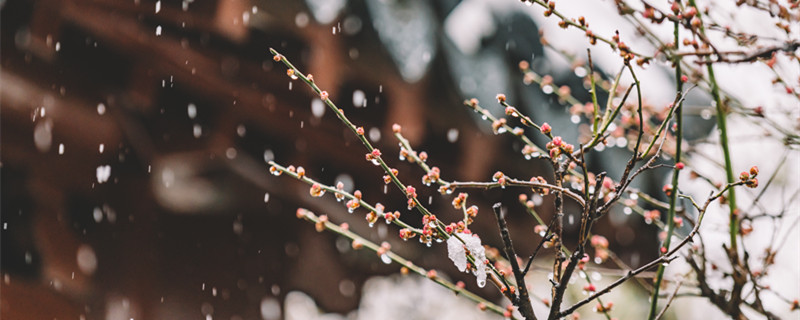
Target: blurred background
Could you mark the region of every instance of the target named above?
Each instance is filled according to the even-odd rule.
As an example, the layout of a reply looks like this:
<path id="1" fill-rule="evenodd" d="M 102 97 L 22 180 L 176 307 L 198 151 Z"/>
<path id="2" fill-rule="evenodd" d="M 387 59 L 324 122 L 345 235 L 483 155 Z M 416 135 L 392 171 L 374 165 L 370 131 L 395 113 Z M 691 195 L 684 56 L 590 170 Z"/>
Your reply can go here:
<path id="1" fill-rule="evenodd" d="M 394 276 L 399 267 L 381 263 L 373 253 L 350 250 L 349 242 L 294 218 L 298 206 L 326 215 L 375 241 L 390 241 L 394 250 L 426 268 L 438 269 L 490 299 L 501 301 L 495 289 L 478 290 L 473 276 L 457 273 L 441 245 L 430 248 L 398 240 L 395 226 L 368 227 L 361 211 L 351 215 L 331 197 L 311 200 L 306 186 L 288 177 L 269 176 L 266 161 L 305 167 L 309 176 L 331 185 L 341 180 L 347 190 L 362 189 L 366 201 L 402 210 L 406 198 L 396 190 L 385 190 L 379 169 L 364 162 L 362 146 L 302 82 L 289 80 L 282 65 L 274 63 L 267 48 L 275 48 L 315 80 L 400 170 L 400 178 L 417 185 L 442 220 L 459 217 L 450 207 L 450 198 L 418 184 L 423 171 L 397 159 L 397 142 L 391 134 L 392 123 L 400 123 L 413 146 L 430 154 L 429 163 L 440 167 L 446 179 L 487 180 L 496 169 L 520 178 L 548 174 L 547 165 L 522 158 L 517 141 L 491 133 L 490 125 L 463 106 L 462 100 L 475 97 L 496 114 L 503 112 L 493 100 L 501 92 L 535 119 L 545 119 L 569 141 L 577 140 L 581 125 L 552 91 L 566 85 L 579 100 L 589 100 L 581 76 L 587 73 L 541 45 L 538 26 L 518 1 L 503 1 L 490 5 L 482 1 L 276 0 L 7 0 L 0 2 L 2 170 L 2 275 L 0 313 L 3 319 L 310 319 L 326 312 L 331 320 L 343 314 L 364 319 L 388 318 L 387 312 L 417 318 L 486 318 L 471 305 L 421 279 Z M 596 229 L 607 236 L 623 261 L 634 267 L 656 256 L 656 229 L 615 210 Z M 493 202 L 503 201 L 512 213 L 512 229 L 519 252 L 531 252 L 539 238 L 531 231 L 534 223 L 517 201 L 518 192 L 478 191 L 470 199 L 488 213 Z M 554 86 L 525 85 L 517 65 L 523 59 L 537 72 L 554 76 Z M 488 244 L 500 245 L 492 215 L 482 214 L 473 228 Z M 591 162 L 598 168 L 627 160 L 626 148 L 617 147 Z M 647 192 L 661 189 L 663 173 L 655 172 L 637 185 Z M 696 136 L 702 136 L 714 123 L 698 120 Z M 552 210 L 546 200 L 538 212 L 549 218 Z M 392 300 L 395 307 L 380 308 Z"/>

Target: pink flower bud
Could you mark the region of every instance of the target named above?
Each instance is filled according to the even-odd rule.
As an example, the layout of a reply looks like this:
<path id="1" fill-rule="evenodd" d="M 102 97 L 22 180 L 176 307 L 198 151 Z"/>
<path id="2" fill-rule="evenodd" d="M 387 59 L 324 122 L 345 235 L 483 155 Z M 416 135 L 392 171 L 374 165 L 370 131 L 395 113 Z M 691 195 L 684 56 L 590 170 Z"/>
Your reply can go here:
<path id="1" fill-rule="evenodd" d="M 540 128 L 542 133 L 544 134 L 548 134 L 550 133 L 552 128 L 551 127 L 548 123 L 546 123 L 546 122 L 542 124 Z"/>
<path id="2" fill-rule="evenodd" d="M 314 183 L 310 188 L 309 192 L 312 197 L 321 197 L 324 193 L 324 191 L 319 183 Z"/>
<path id="3" fill-rule="evenodd" d="M 684 17 L 688 19 L 690 19 L 694 17 L 697 13 L 697 9 L 695 7 L 691 6 L 690 6 L 688 7 L 687 7 L 683 14 Z"/>
<path id="4" fill-rule="evenodd" d="M 690 21 L 691 26 L 695 28 L 699 28 L 701 26 L 702 22 L 699 18 L 695 16 Z"/>
<path id="5" fill-rule="evenodd" d="M 433 279 L 437 278 L 437 272 L 434 270 L 432 269 L 428 271 L 426 275 L 429 279 Z"/>
<path id="6" fill-rule="evenodd" d="M 676 14 L 680 12 L 680 6 L 678 2 L 679 1 L 674 1 L 673 3 L 672 1 L 671 8 L 672 12 Z"/>
<path id="7" fill-rule="evenodd" d="M 414 187 L 410 185 L 409 184 L 406 188 L 406 193 L 407 197 L 412 198 L 416 197 L 417 196 L 416 191 Z"/>
<path id="8" fill-rule="evenodd" d="M 493 176 L 492 178 L 494 181 L 498 181 L 500 178 L 504 177 L 504 175 L 501 171 L 497 171 Z"/>

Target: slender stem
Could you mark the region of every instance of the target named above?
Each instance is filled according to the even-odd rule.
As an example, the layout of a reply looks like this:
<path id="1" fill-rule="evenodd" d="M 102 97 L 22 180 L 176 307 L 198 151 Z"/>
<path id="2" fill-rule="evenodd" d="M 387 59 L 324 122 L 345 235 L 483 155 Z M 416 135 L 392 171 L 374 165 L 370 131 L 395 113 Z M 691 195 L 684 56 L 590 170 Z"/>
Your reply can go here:
<path id="1" fill-rule="evenodd" d="M 669 197 L 669 207 L 667 217 L 667 226 L 666 237 L 662 246 L 664 252 L 669 249 L 673 232 L 675 228 L 675 224 L 674 220 L 676 209 L 678 190 L 678 181 L 680 170 L 677 166 L 673 169 L 672 184 L 672 191 Z M 677 112 L 676 117 L 677 126 L 675 136 L 676 142 L 675 163 L 681 162 L 681 153 L 683 128 L 682 115 L 682 102 L 679 101 L 675 107 Z M 658 269 L 651 301 L 650 310 L 648 319 L 653 320 L 657 316 L 656 312 L 658 303 L 659 292 L 666 266 L 660 265 Z M 683 86 L 683 81 L 681 80 L 682 70 L 680 63 L 676 61 L 676 67 L 675 71 L 677 92 L 682 92 Z M 674 22 L 674 38 L 677 47 L 679 37 L 680 23 Z"/>
<path id="2" fill-rule="evenodd" d="M 592 132 L 595 137 L 599 136 L 598 131 L 598 126 L 600 121 L 598 100 L 597 96 L 595 79 L 594 74 L 594 68 L 591 54 L 591 50 L 587 48 L 587 52 L 590 71 L 591 95 L 593 106 L 593 111 Z M 613 98 L 614 93 L 610 91 L 609 95 L 609 99 Z"/>
<path id="3" fill-rule="evenodd" d="M 639 129 L 637 135 L 637 139 L 633 149 L 634 153 L 634 160 L 639 157 L 639 151 L 641 144 L 644 131 L 643 101 L 641 89 L 641 85 L 632 66 L 627 62 L 627 66 L 630 71 L 632 76 L 634 80 L 634 85 L 636 86 L 637 94 L 637 112 L 639 119 Z M 680 90 L 677 91 L 680 92 Z"/>
<path id="4" fill-rule="evenodd" d="M 525 282 L 524 275 L 521 270 L 518 263 L 517 258 L 510 236 L 505 219 L 505 215 L 501 208 L 501 203 L 497 203 L 492 206 L 497 219 L 504 245 L 504 249 L 510 264 L 512 268 L 518 289 L 519 296 L 515 298 L 514 304 L 518 306 L 520 312 L 526 320 L 535 320 L 537 319 L 533 311 L 530 299 Z"/>
<path id="5" fill-rule="evenodd" d="M 551 11 L 551 13 L 561 19 L 566 25 L 574 27 L 583 31 L 584 33 L 590 29 L 586 25 L 582 25 L 572 19 L 567 17 L 563 14 L 557 10 L 550 10 L 549 4 L 549 0 L 527 0 L 527 2 L 533 3 Z M 614 50 L 616 50 L 618 45 L 617 42 L 599 35 L 593 35 L 592 37 L 598 40 L 607 44 Z M 633 54 L 640 57 L 645 58 L 653 58 L 639 53 L 631 50 L 628 51 Z"/>
<path id="6" fill-rule="evenodd" d="M 406 185 L 401 182 L 397 176 L 382 158 L 378 149 L 373 147 L 364 135 L 358 129 L 335 104 L 327 95 L 327 92 L 322 91 L 313 80 L 313 78 L 304 74 L 298 69 L 284 56 L 271 47 L 270 52 L 275 60 L 282 62 L 285 66 L 291 70 L 291 74 L 297 77 L 307 84 L 315 93 L 320 95 L 324 102 L 347 127 L 352 131 L 365 147 L 372 156 L 373 160 L 379 165 L 394 184 L 405 194 L 406 194 L 416 210 L 424 216 L 429 216 L 433 214 L 423 205 L 416 195 L 411 194 L 407 194 L 407 190 Z M 451 235 L 446 232 L 444 223 L 437 219 L 435 227 L 439 234 L 445 239 L 449 238 Z M 491 264 L 487 265 L 505 284 L 505 278 L 501 276 L 499 270 Z M 475 260 L 471 255 L 467 255 L 470 261 Z M 463 243 L 463 240 L 454 235 L 458 239 Z"/>
<path id="7" fill-rule="evenodd" d="M 493 115 L 486 109 L 482 107 L 478 104 L 474 104 L 470 101 L 465 101 L 464 104 L 472 109 L 476 112 L 480 114 L 487 120 L 493 123 L 499 120 Z M 518 136 L 526 145 L 532 148 L 535 152 L 539 154 L 536 158 L 549 158 L 548 152 L 542 149 L 530 140 L 527 136 L 523 134 Z M 540 127 L 527 117 L 516 111 L 517 115 L 523 120 L 524 120 L 526 125 L 532 126 L 538 130 L 540 130 Z M 505 130 L 506 133 L 513 134 L 514 130 L 515 129 L 506 124 L 501 125 Z M 552 135 L 548 138 L 552 139 Z"/>
<path id="8" fill-rule="evenodd" d="M 712 84 L 712 95 L 716 103 L 717 115 L 717 121 L 720 132 L 720 142 L 725 162 L 725 170 L 727 183 L 732 183 L 735 181 L 732 162 L 730 155 L 728 139 L 727 124 L 726 117 L 727 113 L 721 99 L 718 86 L 714 74 L 712 65 L 708 63 L 707 68 L 709 73 L 709 77 Z M 737 252 L 737 238 L 739 222 L 737 211 L 736 197 L 734 189 L 730 189 L 728 195 L 729 219 L 730 248 L 733 252 Z"/>
<path id="9" fill-rule="evenodd" d="M 447 289 L 465 297 L 470 300 L 483 305 L 489 310 L 500 315 L 504 315 L 505 309 L 469 291 L 462 288 L 443 278 L 431 274 L 423 268 L 415 265 L 410 261 L 400 256 L 389 250 L 382 249 L 380 246 L 362 237 L 344 227 L 328 221 L 323 221 L 313 213 L 303 208 L 298 209 L 298 217 L 313 223 L 322 223 L 324 228 L 349 239 L 354 242 L 358 242 L 365 247 L 374 252 L 385 251 L 383 254 L 394 262 L 417 274 L 427 278 Z"/>
<path id="10" fill-rule="evenodd" d="M 555 314 L 555 318 L 561 318 L 570 314 L 582 306 L 603 295 L 635 276 L 643 272 L 652 268 L 661 263 L 667 263 L 678 257 L 673 257 L 676 253 L 692 240 L 694 236 L 698 233 L 700 226 L 708 207 L 712 202 L 720 197 L 731 188 L 744 184 L 742 181 L 725 185 L 723 189 L 717 193 L 710 195 L 702 206 L 698 204 L 694 199 L 689 196 L 681 195 L 681 197 L 688 199 L 699 211 L 697 222 L 690 233 L 670 250 L 666 253 L 639 268 L 635 270 L 629 270 L 627 274 L 612 283 L 605 288 L 597 292 L 566 309 Z"/>
<path id="11" fill-rule="evenodd" d="M 665 315 L 667 310 L 671 304 L 677 296 L 679 290 L 683 282 L 679 281 L 676 285 L 674 290 L 672 294 L 669 297 L 666 304 L 656 317 L 657 318 L 654 319 L 659 320 Z"/>
<path id="12" fill-rule="evenodd" d="M 359 202 L 359 206 L 371 211 L 378 213 L 380 213 L 380 210 L 374 206 L 367 202 L 366 202 L 350 193 L 321 183 L 306 176 L 301 176 L 294 172 L 290 171 L 285 167 L 273 161 L 269 161 L 268 164 L 277 171 L 282 174 L 286 174 L 294 178 L 311 185 L 315 184 L 320 187 L 320 189 L 335 195 L 340 194 L 345 198 Z M 392 219 L 391 222 L 400 227 L 408 229 L 416 234 L 422 234 L 422 230 L 411 226 L 399 219 Z M 388 212 L 390 210 L 383 210 Z M 379 217 L 383 219 L 383 216 Z"/>
<path id="13" fill-rule="evenodd" d="M 584 199 L 579 195 L 562 186 L 532 181 L 528 181 L 510 178 L 508 178 L 504 184 L 497 182 L 461 182 L 457 181 L 451 182 L 447 185 L 450 188 L 483 188 L 487 189 L 499 187 L 512 186 L 532 187 L 539 188 L 547 188 L 561 193 L 574 200 L 582 207 L 586 206 Z"/>
<path id="14" fill-rule="evenodd" d="M 725 162 L 725 170 L 727 183 L 732 183 L 735 181 L 729 148 L 727 126 L 726 116 L 728 112 L 721 98 L 720 90 L 715 77 L 712 63 L 706 64 L 712 96 L 716 105 L 717 117 L 717 123 L 720 133 L 720 142 Z M 737 238 L 739 221 L 737 213 L 736 197 L 734 189 L 730 189 L 728 196 L 729 216 L 730 251 L 737 254 Z M 699 34 L 704 35 L 706 31 L 702 23 L 699 28 Z M 689 0 L 689 4 L 696 7 L 695 0 Z M 701 13 L 698 11 L 697 17 L 702 19 Z M 708 56 L 705 60 L 709 60 Z"/>
<path id="15" fill-rule="evenodd" d="M 581 148 L 574 152 L 576 153 L 584 153 L 595 146 L 605 138 L 605 132 L 620 112 L 628 98 L 633 86 L 629 87 L 617 107 L 612 109 L 612 103 L 615 92 L 625 68 L 624 64 L 618 73 L 612 86 L 611 90 L 609 90 L 609 96 L 607 101 L 607 105 L 601 120 L 602 126 L 597 133 L 593 132 L 593 136 L 591 141 Z M 595 112 L 600 106 L 595 105 Z"/>

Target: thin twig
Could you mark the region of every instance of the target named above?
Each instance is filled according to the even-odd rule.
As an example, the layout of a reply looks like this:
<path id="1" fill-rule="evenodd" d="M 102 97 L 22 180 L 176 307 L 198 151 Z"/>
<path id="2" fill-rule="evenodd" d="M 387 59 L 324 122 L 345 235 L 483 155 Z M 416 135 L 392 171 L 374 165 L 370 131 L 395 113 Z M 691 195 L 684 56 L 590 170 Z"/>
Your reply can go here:
<path id="1" fill-rule="evenodd" d="M 519 309 L 524 318 L 528 320 L 535 320 L 537 319 L 533 311 L 525 282 L 524 275 L 520 269 L 507 226 L 505 219 L 505 214 L 501 207 L 501 203 L 495 203 L 492 208 L 496 216 L 501 235 L 504 245 L 504 250 L 506 254 L 513 271 L 519 294 L 519 296 L 514 296 L 514 301 L 512 301 Z"/>

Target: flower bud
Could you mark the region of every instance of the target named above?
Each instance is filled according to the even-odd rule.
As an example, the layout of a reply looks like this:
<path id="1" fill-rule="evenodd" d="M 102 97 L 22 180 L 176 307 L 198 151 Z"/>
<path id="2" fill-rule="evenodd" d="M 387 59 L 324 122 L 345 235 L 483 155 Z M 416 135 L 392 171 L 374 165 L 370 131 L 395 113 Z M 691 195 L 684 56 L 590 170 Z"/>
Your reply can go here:
<path id="1" fill-rule="evenodd" d="M 316 183 L 314 183 L 310 188 L 309 192 L 312 197 L 320 197 L 325 194 L 323 193 L 325 192 L 322 188 L 320 184 Z"/>
<path id="2" fill-rule="evenodd" d="M 690 21 L 691 26 L 694 28 L 699 28 L 702 24 L 702 22 L 698 17 L 694 16 Z"/>
<path id="3" fill-rule="evenodd" d="M 697 10 L 695 7 L 691 6 L 687 7 L 683 14 L 683 17 L 690 19 L 696 16 L 697 12 Z"/>
<path id="4" fill-rule="evenodd" d="M 434 270 L 432 269 L 428 271 L 426 275 L 429 279 L 436 279 L 437 277 L 437 272 Z"/>
<path id="5" fill-rule="evenodd" d="M 668 184 L 663 186 L 662 191 L 668 196 L 670 196 L 673 190 L 673 186 L 670 184 Z"/>
<path id="6" fill-rule="evenodd" d="M 504 177 L 504 174 L 500 171 L 496 171 L 498 172 L 495 172 L 492 178 L 494 181 L 498 181 L 499 179 Z"/>
<path id="7" fill-rule="evenodd" d="M 678 14 L 680 11 L 680 6 L 678 2 L 679 1 L 673 1 L 671 5 L 671 9 L 673 13 Z"/>
<path id="8" fill-rule="evenodd" d="M 540 130 L 542 133 L 546 135 L 550 133 L 551 131 L 551 126 L 547 123 L 546 122 L 541 125 Z"/>
<path id="9" fill-rule="evenodd" d="M 410 185 L 409 184 L 406 188 L 406 194 L 408 198 L 414 198 L 417 196 L 416 191 L 414 187 Z"/>
<path id="10" fill-rule="evenodd" d="M 517 112 L 516 108 L 513 107 L 513 106 L 509 106 L 505 108 L 505 114 L 508 115 L 515 115 Z"/>

